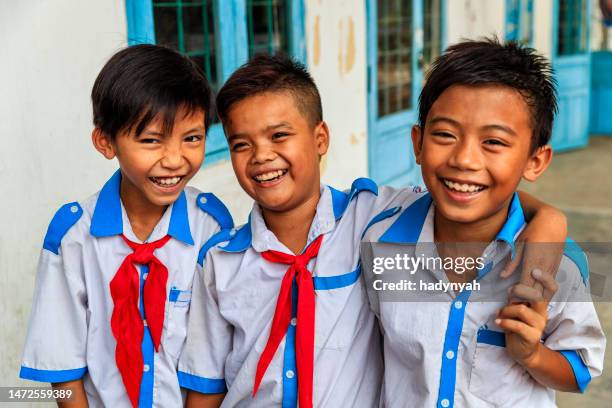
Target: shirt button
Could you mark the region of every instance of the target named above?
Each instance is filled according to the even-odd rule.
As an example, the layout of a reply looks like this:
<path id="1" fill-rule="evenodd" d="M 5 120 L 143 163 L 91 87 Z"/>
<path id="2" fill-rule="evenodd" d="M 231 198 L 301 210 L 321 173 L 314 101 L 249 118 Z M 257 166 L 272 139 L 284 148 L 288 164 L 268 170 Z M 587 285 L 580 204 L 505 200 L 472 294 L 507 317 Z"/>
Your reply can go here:
<path id="1" fill-rule="evenodd" d="M 295 374 L 294 371 L 290 370 L 286 371 L 286 377 L 290 379 L 294 378 Z"/>
<path id="2" fill-rule="evenodd" d="M 73 213 L 77 213 L 78 211 L 78 207 L 75 205 L 74 205 L 70 207 L 70 211 Z"/>
<path id="3" fill-rule="evenodd" d="M 143 323 L 145 327 L 148 326 L 146 319 L 142 321 L 144 322 Z"/>
<path id="4" fill-rule="evenodd" d="M 148 276 L 148 273 L 144 273 L 143 276 L 143 280 L 146 280 Z"/>
<path id="5" fill-rule="evenodd" d="M 463 305 L 462 301 L 456 301 L 454 305 L 456 309 L 461 309 Z"/>
<path id="6" fill-rule="evenodd" d="M 448 350 L 450 351 L 447 351 L 446 355 L 447 359 L 453 359 L 455 355 L 453 351 L 452 350 Z"/>
<path id="7" fill-rule="evenodd" d="M 236 232 L 236 229 L 234 228 L 232 228 L 229 233 L 229 234 L 231 237 L 235 236 Z"/>
<path id="8" fill-rule="evenodd" d="M 207 201 L 206 197 L 201 197 L 200 199 L 200 203 L 202 204 L 206 204 L 207 202 Z"/>
<path id="9" fill-rule="evenodd" d="M 144 364 L 143 370 L 144 372 L 148 372 L 150 370 L 150 366 L 148 364 Z"/>
<path id="10" fill-rule="evenodd" d="M 441 406 L 445 408 L 448 407 L 449 407 L 450 403 L 451 402 L 447 399 L 442 399 L 440 402 Z"/>
<path id="11" fill-rule="evenodd" d="M 292 326 L 296 326 L 297 322 L 297 320 L 294 316 L 294 318 L 292 318 L 290 322 Z"/>

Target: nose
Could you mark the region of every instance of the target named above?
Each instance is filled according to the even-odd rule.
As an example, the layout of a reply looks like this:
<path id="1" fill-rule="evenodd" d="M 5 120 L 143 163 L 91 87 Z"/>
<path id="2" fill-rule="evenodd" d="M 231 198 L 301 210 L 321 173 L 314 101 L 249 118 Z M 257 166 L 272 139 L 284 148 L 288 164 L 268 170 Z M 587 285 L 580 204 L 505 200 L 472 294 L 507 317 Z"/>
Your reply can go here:
<path id="1" fill-rule="evenodd" d="M 277 156 L 276 152 L 274 150 L 271 145 L 265 144 L 256 145 L 252 159 L 252 164 L 261 164 L 269 161 L 273 161 Z"/>
<path id="2" fill-rule="evenodd" d="M 448 162 L 449 166 L 466 171 L 476 171 L 482 169 L 482 154 L 478 140 L 470 140 L 474 138 L 463 138 L 456 145 L 452 155 L 450 157 Z"/>
<path id="3" fill-rule="evenodd" d="M 185 159 L 183 153 L 181 144 L 176 144 L 168 144 L 164 150 L 164 154 L 161 160 L 161 165 L 166 168 L 174 170 L 179 168 L 183 166 Z"/>

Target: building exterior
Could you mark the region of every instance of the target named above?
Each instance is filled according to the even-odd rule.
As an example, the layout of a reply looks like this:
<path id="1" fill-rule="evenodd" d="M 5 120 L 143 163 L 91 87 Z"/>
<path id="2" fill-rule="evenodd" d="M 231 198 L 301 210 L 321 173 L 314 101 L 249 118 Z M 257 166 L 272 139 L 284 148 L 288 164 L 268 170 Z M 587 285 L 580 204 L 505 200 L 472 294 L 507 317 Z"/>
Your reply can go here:
<path id="1" fill-rule="evenodd" d="M 491 35 L 526 42 L 551 58 L 559 76 L 560 111 L 554 132 L 553 146 L 559 151 L 577 148 L 588 143 L 588 133 L 612 134 L 612 74 L 612 30 L 605 28 L 598 0 L 197 0 L 91 0 L 86 2 L 26 0 L 0 3 L 0 36 L 3 40 L 0 79 L 4 97 L 0 102 L 0 132 L 4 146 L 0 154 L 0 172 L 6 181 L 1 208 L 3 230 L 0 239 L 0 314 L 2 318 L 0 368 L 3 386 L 20 384 L 17 374 L 31 301 L 36 263 L 47 224 L 61 204 L 89 196 L 112 174 L 116 164 L 106 161 L 92 149 L 90 138 L 92 127 L 89 93 L 98 71 L 113 52 L 131 43 L 156 42 L 173 46 L 197 60 L 217 88 L 248 57 L 259 52 L 286 52 L 307 64 L 321 91 L 325 118 L 332 134 L 330 151 L 321 163 L 324 182 L 344 189 L 357 176 L 370 176 L 380 183 L 403 184 L 420 182 L 420 175 L 412 155 L 409 134 L 415 119 L 418 96 L 427 66 L 446 46 L 462 39 Z M 235 181 L 221 127 L 217 124 L 212 128 L 207 141 L 207 163 L 192 184 L 223 198 L 239 223 L 244 221 L 252 204 Z"/>

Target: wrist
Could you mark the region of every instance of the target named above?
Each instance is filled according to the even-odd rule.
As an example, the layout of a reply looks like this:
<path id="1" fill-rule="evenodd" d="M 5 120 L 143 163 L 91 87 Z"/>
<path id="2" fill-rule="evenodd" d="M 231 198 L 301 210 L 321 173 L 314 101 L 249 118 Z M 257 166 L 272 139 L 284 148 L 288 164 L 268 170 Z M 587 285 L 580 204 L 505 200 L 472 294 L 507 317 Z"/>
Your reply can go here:
<path id="1" fill-rule="evenodd" d="M 527 357 L 518 362 L 522 367 L 529 371 L 535 369 L 540 366 L 542 359 L 542 355 L 543 347 L 542 343 L 538 343 L 534 352 Z"/>

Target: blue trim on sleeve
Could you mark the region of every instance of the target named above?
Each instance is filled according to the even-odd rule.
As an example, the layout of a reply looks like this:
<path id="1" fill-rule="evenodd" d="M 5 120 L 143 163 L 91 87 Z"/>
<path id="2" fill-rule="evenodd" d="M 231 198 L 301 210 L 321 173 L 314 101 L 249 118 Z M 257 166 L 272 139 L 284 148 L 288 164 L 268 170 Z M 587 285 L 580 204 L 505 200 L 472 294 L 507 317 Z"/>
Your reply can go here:
<path id="1" fill-rule="evenodd" d="M 581 393 L 583 394 L 591 380 L 591 376 L 587 366 L 586 366 L 577 352 L 573 350 L 564 350 L 560 352 L 568 361 L 572 368 L 575 378 L 577 384 Z"/>
<path id="2" fill-rule="evenodd" d="M 365 235 L 369 229 L 371 227 L 377 223 L 382 221 L 387 218 L 389 218 L 393 216 L 402 209 L 399 205 L 398 207 L 395 207 L 385 210 L 373 217 L 367 225 L 362 234 L 361 238 L 363 239 Z"/>
<path id="3" fill-rule="evenodd" d="M 190 374 L 180 371 L 178 371 L 177 375 L 180 387 L 192 390 L 205 394 L 214 394 L 227 392 L 226 384 L 224 379 L 211 379 Z"/>
<path id="4" fill-rule="evenodd" d="M 500 332 L 482 328 L 479 328 L 477 335 L 477 343 L 482 343 L 496 346 L 501 347 L 506 347 L 505 334 L 504 332 Z"/>
<path id="5" fill-rule="evenodd" d="M 291 324 L 289 324 L 286 334 L 282 376 L 283 382 L 283 387 L 282 408 L 293 408 L 297 407 L 298 389 L 298 378 L 295 343 L 296 327 Z M 291 313 L 292 319 L 297 318 L 297 303 L 298 293 L 296 281 L 292 281 L 292 315 Z M 293 371 L 294 375 L 292 378 L 288 378 L 286 374 L 289 370 Z"/>
<path id="6" fill-rule="evenodd" d="M 19 377 L 23 379 L 34 381 L 54 383 L 77 380 L 82 378 L 87 371 L 87 367 L 77 368 L 78 369 L 58 370 L 43 370 L 30 368 L 25 366 L 21 366 Z"/>
<path id="7" fill-rule="evenodd" d="M 359 277 L 361 273 L 361 267 L 359 264 L 354 271 L 344 274 L 340 275 L 328 276 L 314 276 L 313 278 L 314 290 L 327 290 L 336 289 L 349 286 L 355 283 Z"/>
<path id="8" fill-rule="evenodd" d="M 401 213 L 395 221 L 385 232 L 379 239 L 379 242 L 413 244 L 417 242 L 422 230 L 424 222 L 432 202 L 431 194 L 427 193 L 416 200 Z"/>
<path id="9" fill-rule="evenodd" d="M 79 220 L 83 213 L 81 206 L 77 202 L 73 202 L 64 205 L 56 212 L 50 223 L 45 236 L 43 244 L 43 248 L 49 250 L 57 255 L 63 238 L 72 226 Z"/>
<path id="10" fill-rule="evenodd" d="M 123 233 L 123 225 L 120 196 L 119 194 L 121 178 L 121 173 L 118 169 L 109 180 L 104 185 L 98 196 L 94 212 L 91 221 L 90 232 L 93 236 L 102 237 L 117 235 Z"/>
<path id="11" fill-rule="evenodd" d="M 200 249 L 198 256 L 198 261 L 197 261 L 200 266 L 203 266 L 204 260 L 208 251 L 214 246 L 220 243 L 225 241 L 229 241 L 232 237 L 232 230 L 223 229 L 219 231 L 208 239 Z M 233 234 L 237 233 L 235 229 Z"/>
<path id="12" fill-rule="evenodd" d="M 573 241 L 569 236 L 566 240 L 566 244 L 564 248 L 564 255 L 566 256 L 575 263 L 579 270 L 584 284 L 587 285 L 589 278 L 589 272 L 588 261 L 586 256 L 581 247 L 574 241 Z"/>
<path id="13" fill-rule="evenodd" d="M 213 217 L 218 223 L 221 229 L 230 229 L 234 227 L 233 219 L 227 207 L 212 193 L 202 193 L 197 196 L 197 204 L 200 209 Z"/>
<path id="14" fill-rule="evenodd" d="M 172 206 L 172 210 L 168 230 L 168 234 L 174 238 L 183 242 L 189 245 L 194 245 L 194 241 L 190 230 L 187 206 L 186 193 L 182 191 Z"/>

